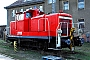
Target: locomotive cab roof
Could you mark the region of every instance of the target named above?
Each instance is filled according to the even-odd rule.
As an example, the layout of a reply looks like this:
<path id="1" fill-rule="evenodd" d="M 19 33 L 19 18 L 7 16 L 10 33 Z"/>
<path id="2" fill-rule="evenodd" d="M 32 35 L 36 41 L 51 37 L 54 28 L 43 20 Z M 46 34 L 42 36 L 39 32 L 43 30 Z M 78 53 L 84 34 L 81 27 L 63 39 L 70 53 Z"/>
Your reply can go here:
<path id="1" fill-rule="evenodd" d="M 24 14 L 22 13 L 26 14 L 24 13 L 30 13 L 32 17 L 33 17 L 44 14 L 44 12 L 43 12 L 38 9 L 30 9 L 28 10 L 27 10 L 23 12 L 17 12 L 16 15 L 19 14 Z"/>

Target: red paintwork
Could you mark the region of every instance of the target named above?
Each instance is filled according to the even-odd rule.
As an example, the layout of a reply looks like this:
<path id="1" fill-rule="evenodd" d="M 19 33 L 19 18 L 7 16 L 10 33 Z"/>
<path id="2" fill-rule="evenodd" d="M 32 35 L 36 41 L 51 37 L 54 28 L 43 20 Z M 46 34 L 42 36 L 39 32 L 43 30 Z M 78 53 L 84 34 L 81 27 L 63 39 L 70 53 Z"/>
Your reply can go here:
<path id="1" fill-rule="evenodd" d="M 16 35 L 17 31 L 16 28 L 17 30 L 16 25 L 17 23 L 15 21 L 11 21 L 10 24 L 10 35 Z"/>
<path id="2" fill-rule="evenodd" d="M 15 22 L 10 22 L 10 33 L 11 35 L 15 35 Z"/>
<path id="3" fill-rule="evenodd" d="M 45 24 L 45 22 L 43 18 L 45 18 L 44 15 L 41 15 L 41 16 L 37 18 L 37 16 L 33 18 L 32 18 L 30 22 L 32 23 L 30 25 L 29 23 L 31 31 L 36 31 L 37 33 L 38 29 L 38 20 L 39 22 L 39 31 L 44 31 L 45 29 L 44 30 L 45 26 L 44 22 Z"/>
<path id="4" fill-rule="evenodd" d="M 41 32 L 23 32 L 22 35 L 25 36 L 48 36 L 48 33 L 43 31 Z"/>
<path id="5" fill-rule="evenodd" d="M 29 19 L 26 19 L 24 20 L 17 21 L 17 30 L 20 31 L 25 32 L 29 31 L 29 27 L 28 29 L 29 25 L 28 26 Z"/>
<path id="6" fill-rule="evenodd" d="M 46 15 L 47 14 L 40 15 L 41 13 L 39 15 L 39 11 L 37 10 L 30 10 L 27 12 L 31 12 L 32 16 L 31 18 L 26 18 L 25 15 L 26 17 L 26 12 L 24 12 L 24 20 L 17 21 L 13 22 L 10 23 L 10 34 L 13 35 L 17 35 L 18 32 L 22 32 L 22 34 L 20 35 L 25 36 L 49 36 L 49 29 L 50 31 L 50 36 L 54 36 L 55 38 L 56 34 L 56 29 L 60 21 L 61 22 L 67 22 L 72 23 L 72 20 L 64 20 L 59 18 L 59 16 L 63 16 L 66 17 L 64 16 L 69 17 L 73 17 L 69 14 L 63 13 L 64 14 L 57 13 Z M 68 33 L 70 33 L 70 30 L 72 26 L 72 24 L 69 24 L 69 29 Z M 62 28 L 66 28 L 66 25 L 65 24 L 61 24 L 63 25 Z M 68 34 L 64 34 L 63 32 L 62 36 L 66 36 Z M 49 20 L 49 28 L 48 26 L 48 22 Z M 16 30 L 15 28 L 16 25 Z M 45 20 L 46 18 L 47 20 Z M 46 21 L 46 25 L 45 23 Z M 38 27 L 39 25 L 39 29 Z"/>

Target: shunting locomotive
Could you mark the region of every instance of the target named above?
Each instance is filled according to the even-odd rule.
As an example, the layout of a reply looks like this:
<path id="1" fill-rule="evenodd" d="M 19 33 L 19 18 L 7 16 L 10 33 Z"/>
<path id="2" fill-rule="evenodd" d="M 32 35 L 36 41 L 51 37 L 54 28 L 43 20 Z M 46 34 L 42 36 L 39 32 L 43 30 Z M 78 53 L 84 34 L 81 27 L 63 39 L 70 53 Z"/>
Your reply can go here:
<path id="1" fill-rule="evenodd" d="M 44 14 L 44 12 L 42 12 L 37 9 L 32 9 L 27 11 L 21 12 L 16 13 L 15 17 L 15 21 L 11 21 L 10 24 L 10 35 L 8 35 L 7 39 L 12 42 L 17 41 L 17 45 L 18 44 L 21 46 L 25 45 L 24 46 L 34 47 L 42 49 L 52 49 L 56 50 L 58 49 L 67 48 L 67 47 L 72 51 L 73 51 L 75 46 L 81 46 L 83 42 L 82 43 L 82 38 L 79 36 L 82 34 L 80 34 L 82 30 L 80 28 L 79 30 L 74 27 L 74 24 L 79 24 L 77 23 L 73 23 L 73 20 L 72 15 L 65 13 L 62 12 L 49 14 Z M 75 36 L 74 34 L 77 29 L 78 31 L 78 32 Z"/>

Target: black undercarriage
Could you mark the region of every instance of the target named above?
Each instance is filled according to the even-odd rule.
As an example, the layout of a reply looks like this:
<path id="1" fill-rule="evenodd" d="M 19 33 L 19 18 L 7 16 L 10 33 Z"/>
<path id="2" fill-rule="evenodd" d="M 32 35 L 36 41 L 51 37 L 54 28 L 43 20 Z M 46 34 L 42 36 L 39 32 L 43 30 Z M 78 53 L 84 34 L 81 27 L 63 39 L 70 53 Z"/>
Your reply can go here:
<path id="1" fill-rule="evenodd" d="M 29 38 L 23 37 L 16 37 L 18 36 L 14 37 L 10 36 L 11 37 L 7 37 L 7 41 L 11 41 L 10 42 L 14 43 L 14 41 L 17 41 L 17 45 L 20 47 L 34 48 L 38 49 L 47 50 L 49 48 L 56 48 L 56 37 L 50 37 L 50 41 L 49 42 L 49 37 L 42 37 L 36 38 L 37 37 L 32 38 L 30 37 L 31 38 L 27 37 Z M 63 48 L 70 48 L 70 44 L 71 42 L 67 39 L 70 39 L 70 37 L 62 37 L 61 40 L 61 47 L 59 47 L 60 49 Z M 82 42 L 79 37 L 74 37 L 74 45 L 77 46 L 81 46 L 82 44 Z"/>

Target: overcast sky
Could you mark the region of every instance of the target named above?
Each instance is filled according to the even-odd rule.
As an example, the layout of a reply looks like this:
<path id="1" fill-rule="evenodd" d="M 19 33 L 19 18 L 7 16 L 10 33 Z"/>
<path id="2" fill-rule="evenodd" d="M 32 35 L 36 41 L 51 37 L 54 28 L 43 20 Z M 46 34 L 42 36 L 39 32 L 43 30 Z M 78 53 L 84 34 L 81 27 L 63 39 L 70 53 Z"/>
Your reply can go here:
<path id="1" fill-rule="evenodd" d="M 7 10 L 3 8 L 7 6 L 8 6 L 18 0 L 1 0 L 0 3 L 1 4 L 0 7 L 0 25 L 6 25 L 7 23 Z"/>

